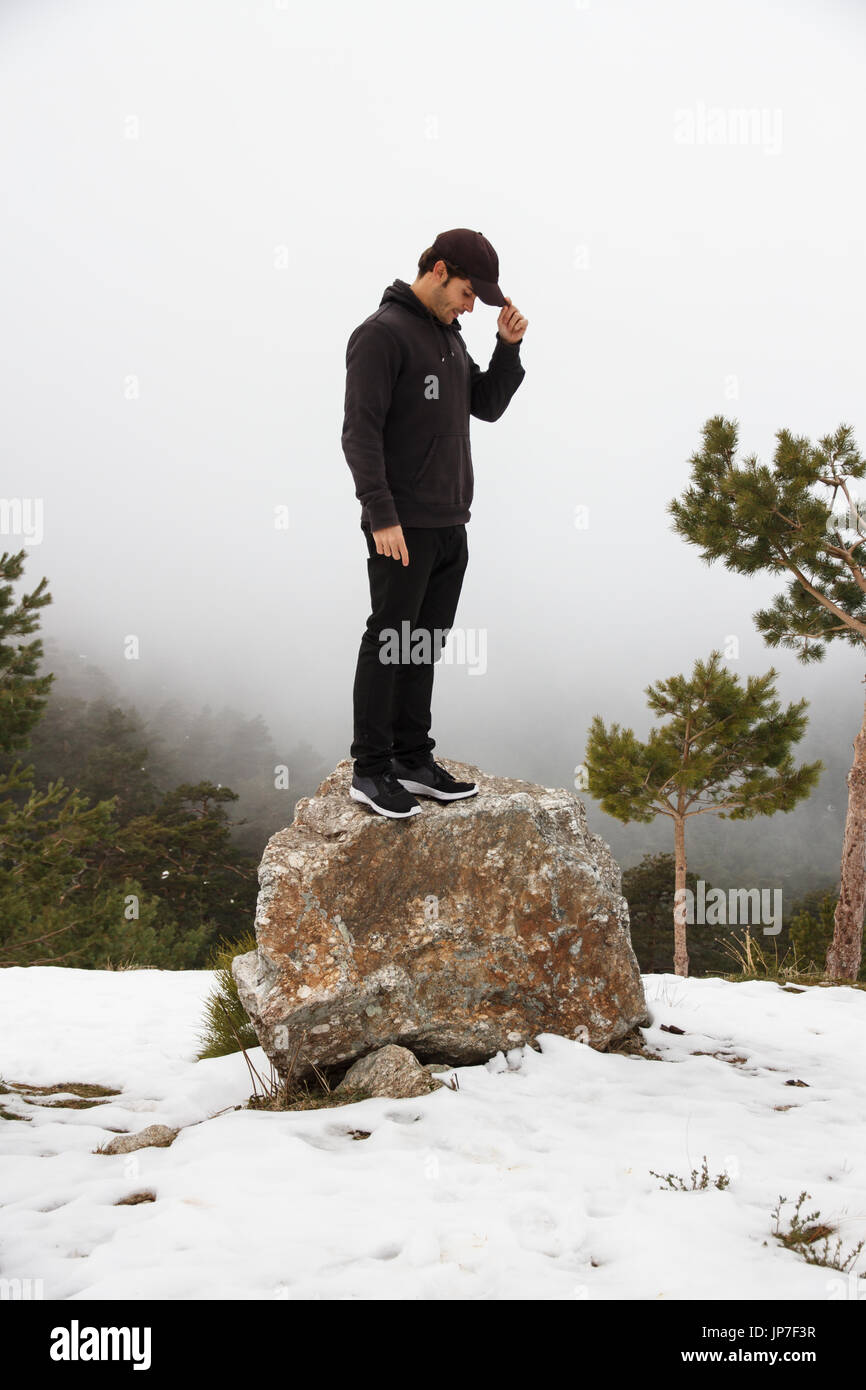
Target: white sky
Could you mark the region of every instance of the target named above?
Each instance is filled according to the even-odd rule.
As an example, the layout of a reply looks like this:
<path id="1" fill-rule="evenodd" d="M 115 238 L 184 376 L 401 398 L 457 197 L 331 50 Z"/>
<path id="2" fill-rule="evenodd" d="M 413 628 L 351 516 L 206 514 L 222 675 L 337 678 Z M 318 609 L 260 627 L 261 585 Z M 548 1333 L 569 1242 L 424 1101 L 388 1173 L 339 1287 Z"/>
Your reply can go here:
<path id="1" fill-rule="evenodd" d="M 358 501 L 340 448 L 346 339 L 396 276 L 412 280 L 418 255 L 445 227 L 481 229 L 499 251 L 502 288 L 528 317 L 522 388 L 497 425 L 472 422 L 476 491 L 468 533 L 471 558 L 455 627 L 486 630 L 487 673 L 441 668 L 433 708 L 438 752 L 509 774 L 568 786 L 592 712 L 647 728 L 643 690 L 736 635 L 741 676 L 778 666 L 784 699 L 809 694 L 817 720 L 823 691 L 848 690 L 852 737 L 859 721 L 861 662 L 847 646 L 811 670 L 764 646 L 750 618 L 776 587 L 708 567 L 670 528 L 665 504 L 683 489 L 704 420 L 719 412 L 740 419 L 742 452 L 770 456 L 779 427 L 815 437 L 851 422 L 863 448 L 864 190 L 861 178 L 866 14 L 857 3 L 591 0 L 590 4 L 440 3 L 419 3 L 237 4 L 222 0 L 98 0 L 0 7 L 0 50 L 3 495 L 44 499 L 44 540 L 30 549 L 29 587 L 46 573 L 54 599 L 42 629 L 103 665 L 131 696 L 160 688 L 265 714 L 279 740 L 309 739 L 329 760 L 349 755 L 352 679 L 369 597 Z M 682 143 L 685 111 L 702 134 L 740 108 L 757 113 L 750 141 Z M 469 351 L 485 367 L 493 345 L 496 311 L 480 303 L 463 325 Z M 140 661 L 123 660 L 126 635 L 140 637 Z M 289 530 L 274 530 L 273 509 L 289 506 Z M 589 507 L 588 529 L 573 526 L 578 505 Z"/>

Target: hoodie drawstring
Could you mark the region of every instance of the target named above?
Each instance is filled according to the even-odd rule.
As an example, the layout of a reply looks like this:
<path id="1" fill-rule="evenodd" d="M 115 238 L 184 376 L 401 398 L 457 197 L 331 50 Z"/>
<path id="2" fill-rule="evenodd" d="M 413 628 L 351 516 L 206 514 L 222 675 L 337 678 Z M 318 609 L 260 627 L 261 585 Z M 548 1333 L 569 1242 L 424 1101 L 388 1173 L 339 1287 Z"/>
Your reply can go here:
<path id="1" fill-rule="evenodd" d="M 443 335 L 451 357 L 453 357 L 454 353 L 448 340 L 448 335 L 445 328 L 433 316 L 433 326 Z M 444 351 L 441 357 L 441 361 L 445 361 Z"/>
<path id="2" fill-rule="evenodd" d="M 425 308 L 406 282 L 397 279 L 384 291 L 380 304 L 384 305 L 390 301 L 402 303 L 407 307 L 411 307 L 411 311 L 423 315 Z M 454 330 L 448 331 L 439 318 L 428 308 L 426 312 L 433 328 L 443 335 L 451 358 L 455 355 L 451 342 Z M 443 350 L 440 354 L 440 361 L 445 362 L 445 355 Z"/>

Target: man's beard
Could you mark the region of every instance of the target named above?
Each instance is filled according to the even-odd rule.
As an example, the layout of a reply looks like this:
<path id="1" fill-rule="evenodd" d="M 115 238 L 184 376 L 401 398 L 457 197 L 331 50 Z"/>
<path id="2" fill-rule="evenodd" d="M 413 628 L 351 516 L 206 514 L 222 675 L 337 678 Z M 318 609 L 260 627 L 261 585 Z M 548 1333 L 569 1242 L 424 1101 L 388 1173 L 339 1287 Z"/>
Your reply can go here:
<path id="1" fill-rule="evenodd" d="M 442 286 L 437 294 L 442 297 L 434 301 L 435 307 L 435 311 L 440 320 L 449 323 L 453 320 L 455 312 L 454 306 L 447 302 L 447 296 L 445 292 L 445 286 Z"/>

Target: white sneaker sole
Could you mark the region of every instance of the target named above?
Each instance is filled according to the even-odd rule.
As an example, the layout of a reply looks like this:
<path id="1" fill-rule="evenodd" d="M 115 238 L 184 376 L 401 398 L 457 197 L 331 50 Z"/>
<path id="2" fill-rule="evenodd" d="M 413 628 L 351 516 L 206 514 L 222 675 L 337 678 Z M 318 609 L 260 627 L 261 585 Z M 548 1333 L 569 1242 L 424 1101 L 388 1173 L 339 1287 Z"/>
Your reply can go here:
<path id="1" fill-rule="evenodd" d="M 398 776 L 397 780 L 410 793 L 423 795 L 443 801 L 466 798 L 477 794 L 478 788 L 476 783 L 470 791 L 452 793 L 448 793 L 435 790 L 424 784 L 404 779 Z"/>
<path id="2" fill-rule="evenodd" d="M 402 812 L 385 809 L 377 804 L 365 792 L 350 786 L 350 796 L 353 800 L 368 804 L 376 813 L 391 818 L 404 818 L 421 813 L 421 807 L 417 805 L 406 812 Z"/>

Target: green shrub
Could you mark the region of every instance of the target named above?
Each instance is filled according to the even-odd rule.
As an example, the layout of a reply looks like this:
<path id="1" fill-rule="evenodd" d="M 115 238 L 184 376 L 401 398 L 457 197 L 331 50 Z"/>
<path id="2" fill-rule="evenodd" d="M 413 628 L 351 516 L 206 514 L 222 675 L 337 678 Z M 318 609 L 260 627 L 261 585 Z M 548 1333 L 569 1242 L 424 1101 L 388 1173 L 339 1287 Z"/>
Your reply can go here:
<path id="1" fill-rule="evenodd" d="M 203 1027 L 199 1035 L 201 1046 L 197 1054 L 198 1060 L 222 1056 L 260 1045 L 252 1023 L 240 1001 L 231 968 L 232 958 L 256 949 L 255 933 L 251 930 L 237 941 L 221 940 L 213 951 L 208 965 L 215 973 L 214 987 L 205 1004 Z"/>

